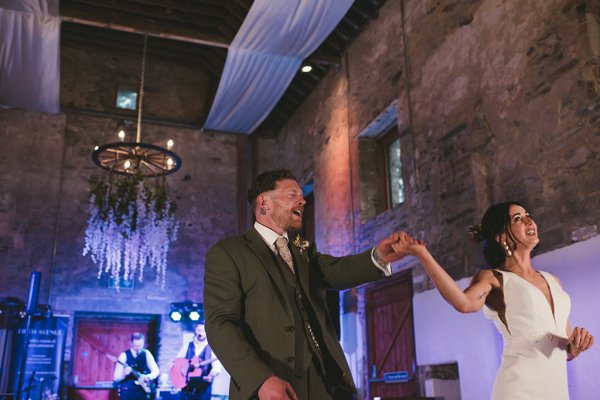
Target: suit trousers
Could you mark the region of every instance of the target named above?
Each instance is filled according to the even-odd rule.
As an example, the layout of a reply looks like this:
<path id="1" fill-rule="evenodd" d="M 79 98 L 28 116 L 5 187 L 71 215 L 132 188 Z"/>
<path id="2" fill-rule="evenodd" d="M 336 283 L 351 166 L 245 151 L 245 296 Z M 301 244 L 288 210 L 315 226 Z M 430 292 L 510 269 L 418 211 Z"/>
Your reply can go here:
<path id="1" fill-rule="evenodd" d="M 317 361 L 314 356 L 305 375 L 300 378 L 294 376 L 290 383 L 294 389 L 299 400 L 351 400 L 355 399 L 354 394 L 340 387 L 335 387 L 327 383 L 327 380 L 321 369 Z"/>

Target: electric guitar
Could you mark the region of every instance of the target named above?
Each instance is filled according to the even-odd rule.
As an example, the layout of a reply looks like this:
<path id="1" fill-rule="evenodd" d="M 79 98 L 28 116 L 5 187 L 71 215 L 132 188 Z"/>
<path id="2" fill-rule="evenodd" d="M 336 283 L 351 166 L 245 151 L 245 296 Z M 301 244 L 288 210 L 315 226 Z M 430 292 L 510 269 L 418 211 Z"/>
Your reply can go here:
<path id="1" fill-rule="evenodd" d="M 152 383 L 150 382 L 148 377 L 142 374 L 126 363 L 122 362 L 116 357 L 113 355 L 105 354 L 111 361 L 119 364 L 126 368 L 127 367 L 131 368 L 131 372 L 136 378 L 135 384 L 140 386 L 146 393 L 152 393 Z"/>
<path id="2" fill-rule="evenodd" d="M 170 373 L 171 382 L 174 387 L 183 388 L 188 384 L 189 378 L 201 378 L 204 374 L 204 367 L 216 360 L 216 357 L 211 358 L 206 360 L 200 361 L 198 357 L 191 358 L 193 359 L 179 358 L 175 359 L 171 368 Z"/>

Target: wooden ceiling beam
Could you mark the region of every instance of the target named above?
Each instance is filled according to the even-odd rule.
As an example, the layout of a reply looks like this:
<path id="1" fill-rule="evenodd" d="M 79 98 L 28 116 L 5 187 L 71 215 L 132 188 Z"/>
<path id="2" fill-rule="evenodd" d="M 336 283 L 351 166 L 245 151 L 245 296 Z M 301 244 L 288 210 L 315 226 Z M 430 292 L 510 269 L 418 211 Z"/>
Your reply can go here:
<path id="1" fill-rule="evenodd" d="M 169 20 L 164 14 L 157 15 L 146 10 L 145 14 L 135 13 L 136 7 L 129 13 L 121 9 L 117 10 L 110 7 L 109 3 L 99 3 L 103 6 L 93 7 L 81 5 L 88 4 L 84 1 L 76 5 L 69 1 L 61 3 L 61 20 L 78 24 L 103 28 L 132 33 L 157 37 L 214 47 L 227 48 L 235 33 L 231 30 L 229 34 L 219 34 L 215 27 L 207 27 L 208 23 L 201 26 L 192 27 L 171 15 Z M 147 17 L 158 19 L 158 23 Z"/>
<path id="2" fill-rule="evenodd" d="M 198 46 L 188 44 L 181 42 L 159 42 L 160 38 L 148 42 L 148 54 L 160 58 L 186 62 L 200 66 L 208 72 L 215 78 L 220 78 L 225 61 L 226 55 L 226 51 L 212 47 Z M 99 36 L 83 30 L 76 25 L 63 26 L 63 30 L 61 36 L 61 41 L 65 43 L 77 43 L 104 49 L 111 50 L 124 51 L 130 53 L 141 53 L 142 49 L 139 41 L 131 39 L 136 37 L 115 32 L 114 34 Z"/>
<path id="3" fill-rule="evenodd" d="M 229 43 L 223 38 L 210 37 L 213 35 L 207 35 L 203 37 L 199 35 L 196 37 L 170 32 L 166 32 L 162 31 L 158 28 L 127 26 L 111 22 L 106 22 L 82 18 L 72 16 L 62 15 L 61 17 L 61 21 L 90 26 L 143 35 L 190 43 L 207 46 L 229 49 Z"/>
<path id="4" fill-rule="evenodd" d="M 338 66 L 340 63 L 340 56 L 327 54 L 318 52 L 313 53 L 304 60 L 305 63 L 316 64 L 333 65 Z"/>
<path id="5" fill-rule="evenodd" d="M 242 23 L 231 16 L 229 10 L 224 4 L 218 3 L 212 3 L 204 0 L 202 5 L 185 0 L 182 2 L 173 3 L 171 8 L 173 16 L 171 19 L 182 22 L 186 22 L 193 25 L 199 25 L 208 26 L 217 29 L 226 26 L 231 32 L 227 32 L 227 36 L 233 38 Z M 157 4 L 155 0 L 130 0 L 141 6 L 129 6 L 125 8 L 121 6 L 121 10 L 141 14 L 148 14 L 148 9 L 152 7 L 156 9 L 162 9 L 164 6 Z M 153 12 L 151 16 L 159 18 L 167 18 L 163 13 Z M 101 5 L 94 1 L 94 6 L 101 7 Z M 91 0 L 78 0 L 88 2 Z M 108 7 L 112 9 L 117 7 Z M 210 21 L 207 17 L 211 17 Z"/>

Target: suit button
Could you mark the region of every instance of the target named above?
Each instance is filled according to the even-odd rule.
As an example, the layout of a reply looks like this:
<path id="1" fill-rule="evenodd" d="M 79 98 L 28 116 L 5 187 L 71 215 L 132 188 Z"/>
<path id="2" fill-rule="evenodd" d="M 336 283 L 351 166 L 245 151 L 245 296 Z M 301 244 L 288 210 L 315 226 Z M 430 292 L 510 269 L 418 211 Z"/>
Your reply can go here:
<path id="1" fill-rule="evenodd" d="M 295 328 L 293 325 L 289 325 L 291 326 L 286 326 L 285 329 L 286 332 L 294 332 Z"/>
<path id="2" fill-rule="evenodd" d="M 293 357 L 287 357 L 286 356 L 285 361 L 289 363 L 293 363 L 295 360 L 295 358 Z"/>

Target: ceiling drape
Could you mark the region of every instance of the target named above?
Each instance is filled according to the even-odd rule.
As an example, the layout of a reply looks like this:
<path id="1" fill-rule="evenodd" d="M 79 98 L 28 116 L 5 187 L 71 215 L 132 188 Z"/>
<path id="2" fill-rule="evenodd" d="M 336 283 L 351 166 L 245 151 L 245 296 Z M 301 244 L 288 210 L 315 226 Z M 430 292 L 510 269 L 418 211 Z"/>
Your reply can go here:
<path id="1" fill-rule="evenodd" d="M 247 134 L 252 133 L 269 114 L 285 91 L 301 65 L 302 60 L 312 53 L 327 37 L 344 16 L 354 0 L 255 0 L 245 20 L 229 48 L 225 66 L 214 101 L 204 127 L 204 129 Z"/>
<path id="2" fill-rule="evenodd" d="M 0 107 L 16 107 L 38 112 L 58 113 L 60 109 L 59 99 L 60 77 L 60 61 L 59 57 L 60 33 L 59 0 L 0 0 Z"/>

